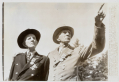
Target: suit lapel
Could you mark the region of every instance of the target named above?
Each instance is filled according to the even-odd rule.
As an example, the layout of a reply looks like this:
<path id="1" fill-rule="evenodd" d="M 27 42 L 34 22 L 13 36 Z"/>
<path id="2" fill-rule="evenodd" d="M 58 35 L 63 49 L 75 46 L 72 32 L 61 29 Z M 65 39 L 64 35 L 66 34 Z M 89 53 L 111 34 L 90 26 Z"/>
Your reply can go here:
<path id="1" fill-rule="evenodd" d="M 62 56 L 66 56 L 66 57 L 72 54 L 73 50 L 69 48 L 67 48 L 63 50 L 61 54 Z"/>
<path id="2" fill-rule="evenodd" d="M 61 57 L 62 56 L 68 56 L 72 54 L 73 50 L 74 49 L 71 49 L 68 47 L 62 51 L 63 52 L 59 54 L 58 48 L 57 47 L 53 53 L 55 55 L 53 56 L 56 61 L 58 61 Z"/>
<path id="3" fill-rule="evenodd" d="M 21 75 L 23 71 L 25 71 L 35 64 L 43 59 L 43 57 L 41 56 L 36 52 L 29 62 L 25 65 L 21 71 L 18 76 L 20 76 Z"/>
<path id="4" fill-rule="evenodd" d="M 62 49 L 62 53 L 59 54 L 58 50 L 57 48 L 57 51 L 55 51 L 55 56 L 54 56 L 56 60 L 55 64 L 54 62 L 54 67 L 56 67 L 59 63 L 64 61 L 68 56 L 72 56 L 71 55 L 73 51 L 73 50 L 67 47 L 67 49 L 66 47 L 63 51 Z M 56 55 L 57 52 L 58 54 Z"/>
<path id="5" fill-rule="evenodd" d="M 55 55 L 53 56 L 54 60 L 54 61 L 58 61 L 60 57 L 60 55 L 58 51 L 59 47 L 58 48 L 57 47 L 53 53 Z"/>

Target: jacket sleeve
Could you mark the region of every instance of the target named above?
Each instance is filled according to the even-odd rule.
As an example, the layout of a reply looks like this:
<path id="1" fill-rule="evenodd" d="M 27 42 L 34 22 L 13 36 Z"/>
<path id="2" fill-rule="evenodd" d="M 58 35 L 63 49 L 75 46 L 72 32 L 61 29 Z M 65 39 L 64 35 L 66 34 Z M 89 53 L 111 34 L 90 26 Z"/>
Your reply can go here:
<path id="1" fill-rule="evenodd" d="M 15 58 L 14 56 L 13 60 L 10 71 L 9 78 L 8 80 L 11 81 L 12 79 L 14 68 L 15 62 Z"/>
<path id="2" fill-rule="evenodd" d="M 101 27 L 99 27 L 95 26 L 94 31 L 94 35 L 93 40 L 89 47 L 86 47 L 82 48 L 81 52 L 80 53 L 80 60 L 83 61 L 90 57 L 95 55 L 99 53 L 104 49 L 105 43 L 105 25 L 102 23 Z"/>
<path id="3" fill-rule="evenodd" d="M 44 65 L 44 71 L 43 75 L 44 77 L 44 81 L 47 81 L 48 80 L 49 70 L 49 66 L 50 62 L 48 56 L 47 58 Z"/>

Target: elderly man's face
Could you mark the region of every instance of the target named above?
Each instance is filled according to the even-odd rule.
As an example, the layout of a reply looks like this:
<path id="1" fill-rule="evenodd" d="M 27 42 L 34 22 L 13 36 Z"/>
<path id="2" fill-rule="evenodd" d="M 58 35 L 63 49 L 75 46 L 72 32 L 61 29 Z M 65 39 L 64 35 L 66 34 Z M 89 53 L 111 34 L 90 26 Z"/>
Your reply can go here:
<path id="1" fill-rule="evenodd" d="M 25 45 L 29 48 L 35 48 L 37 44 L 38 43 L 34 34 L 28 34 L 25 38 L 24 42 L 25 40 Z"/>
<path id="2" fill-rule="evenodd" d="M 58 35 L 58 36 L 57 40 L 63 43 L 69 43 L 71 39 L 71 32 L 68 30 L 65 30 L 61 31 Z"/>

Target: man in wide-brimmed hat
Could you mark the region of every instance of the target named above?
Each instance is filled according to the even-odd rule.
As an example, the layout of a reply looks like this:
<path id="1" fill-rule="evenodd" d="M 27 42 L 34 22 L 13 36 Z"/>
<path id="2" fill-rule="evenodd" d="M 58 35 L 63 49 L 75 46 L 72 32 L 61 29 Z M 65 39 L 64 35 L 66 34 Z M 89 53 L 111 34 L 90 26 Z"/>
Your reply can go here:
<path id="1" fill-rule="evenodd" d="M 68 26 L 62 26 L 56 29 L 53 35 L 53 40 L 56 44 L 60 44 L 58 45 L 60 46 L 53 51 L 48 54 L 48 56 L 50 59 L 50 67 L 48 80 L 51 81 L 71 81 L 82 80 L 81 77 L 78 76 L 78 71 L 77 73 L 78 65 L 79 67 L 81 62 L 82 62 L 88 58 L 95 55 L 99 53 L 103 50 L 105 45 L 104 46 L 105 42 L 105 26 L 102 22 L 102 20 L 103 20 L 105 16 L 103 12 L 102 12 L 98 14 L 95 19 L 95 34 L 92 42 L 89 47 L 86 47 L 80 44 L 77 48 L 76 46 L 76 48 L 71 46 L 70 44 L 69 46 L 69 43 L 71 39 L 74 34 L 74 29 L 72 27 Z M 76 40 L 76 43 L 73 43 L 74 47 L 77 42 Z"/>
<path id="2" fill-rule="evenodd" d="M 21 33 L 18 37 L 17 42 L 18 42 L 18 46 L 23 49 L 27 49 L 28 50 L 24 53 L 20 53 L 15 56 L 13 61 L 9 77 L 10 82 L 11 81 L 46 81 L 48 76 L 49 68 L 49 59 L 46 57 L 37 53 L 35 49 L 39 41 L 41 36 L 39 31 L 38 31 L 34 29 L 27 29 Z"/>

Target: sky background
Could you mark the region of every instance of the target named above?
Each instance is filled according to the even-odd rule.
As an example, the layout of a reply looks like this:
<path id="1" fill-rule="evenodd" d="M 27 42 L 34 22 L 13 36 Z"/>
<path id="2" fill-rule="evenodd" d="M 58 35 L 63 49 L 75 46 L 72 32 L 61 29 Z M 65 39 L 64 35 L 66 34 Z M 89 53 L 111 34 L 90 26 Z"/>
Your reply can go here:
<path id="1" fill-rule="evenodd" d="M 95 18 L 100 7 L 103 3 L 39 3 L 31 2 L 33 3 L 27 2 L 5 2 L 4 5 L 4 76 L 6 79 L 9 75 L 9 73 L 13 59 L 14 54 L 20 52 L 22 52 L 27 51 L 18 47 L 17 40 L 18 37 L 21 32 L 29 28 L 33 28 L 38 30 L 41 34 L 41 37 L 39 43 L 36 48 L 36 50 L 39 54 L 46 55 L 51 51 L 55 49 L 58 45 L 54 43 L 52 37 L 55 30 L 57 28 L 65 25 L 70 26 L 74 28 L 74 37 L 72 38 L 78 38 L 81 42 L 82 43 L 87 46 L 90 44 L 93 38 L 95 22 L 94 18 Z M 103 8 L 104 13 L 105 11 L 106 16 L 103 22 L 106 26 L 106 42 L 105 49 L 102 51 L 105 52 L 108 48 L 108 26 L 108 4 L 105 4 Z"/>

